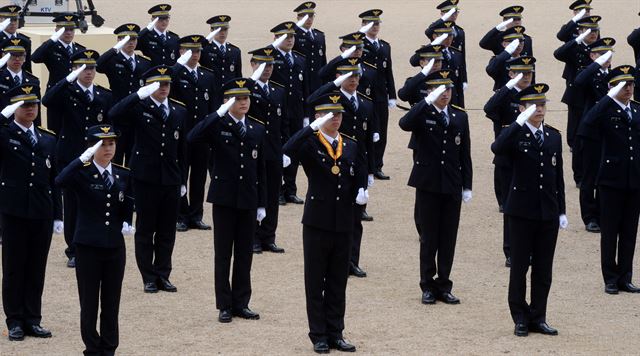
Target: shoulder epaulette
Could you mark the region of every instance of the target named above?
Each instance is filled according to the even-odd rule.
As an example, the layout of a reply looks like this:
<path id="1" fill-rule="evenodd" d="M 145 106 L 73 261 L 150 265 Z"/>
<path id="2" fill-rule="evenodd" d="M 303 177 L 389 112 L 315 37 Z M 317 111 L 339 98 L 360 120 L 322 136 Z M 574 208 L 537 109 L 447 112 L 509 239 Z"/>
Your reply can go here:
<path id="1" fill-rule="evenodd" d="M 382 39 L 379 39 L 380 42 L 384 43 L 389 44 L 388 42 Z"/>
<path id="2" fill-rule="evenodd" d="M 552 130 L 558 132 L 559 132 L 561 131 L 552 126 L 547 124 L 544 124 L 544 127 Z"/>
<path id="3" fill-rule="evenodd" d="M 451 104 L 450 106 L 456 109 L 461 111 L 466 112 L 466 109 L 463 108 L 456 105 Z"/>
<path id="4" fill-rule="evenodd" d="M 151 58 L 144 55 L 139 52 L 134 53 L 137 55 L 135 56 L 137 56 L 144 59 L 148 61 L 151 61 Z"/>
<path id="5" fill-rule="evenodd" d="M 370 101 L 372 101 L 372 98 L 371 98 L 364 94 L 358 91 L 357 93 L 359 97 L 360 96 Z"/>
<path id="6" fill-rule="evenodd" d="M 268 82 L 282 88 L 286 88 L 285 87 L 284 85 L 272 80 L 271 80 Z"/>
<path id="7" fill-rule="evenodd" d="M 170 34 L 172 34 L 179 38 L 180 36 L 174 32 L 170 31 L 167 32 Z"/>
<path id="8" fill-rule="evenodd" d="M 87 167 L 91 165 L 93 163 L 89 162 L 85 162 L 83 165 L 83 167 Z"/>
<path id="9" fill-rule="evenodd" d="M 22 33 L 19 33 L 18 36 L 21 36 L 29 40 L 30 40 L 30 37 Z"/>
<path id="10" fill-rule="evenodd" d="M 373 64 L 369 63 L 365 61 L 361 62 L 364 63 L 364 64 L 369 66 L 375 69 L 377 69 L 377 66 Z"/>
<path id="11" fill-rule="evenodd" d="M 198 67 L 205 70 L 205 71 L 212 72 L 213 74 L 213 70 L 210 68 L 206 67 L 202 65 L 199 65 Z"/>
<path id="12" fill-rule="evenodd" d="M 340 135 L 351 140 L 355 142 L 357 142 L 357 139 L 356 138 L 345 134 L 341 132 L 340 131 Z"/>
<path id="13" fill-rule="evenodd" d="M 463 53 L 461 51 L 461 50 L 458 49 L 458 48 L 451 46 L 449 47 L 448 48 L 448 49 L 453 50 L 457 52 Z"/>
<path id="14" fill-rule="evenodd" d="M 183 107 L 186 107 L 186 105 L 182 102 L 172 98 L 168 99 L 172 102 L 177 104 Z"/>
<path id="15" fill-rule="evenodd" d="M 296 50 L 293 50 L 291 51 L 298 55 L 302 57 L 306 58 L 306 55 Z"/>
<path id="16" fill-rule="evenodd" d="M 265 123 L 250 115 L 247 115 L 247 117 L 254 121 L 259 123 L 263 125 L 264 127 Z"/>
<path id="17" fill-rule="evenodd" d="M 112 165 L 126 170 L 128 171 L 131 169 L 127 167 L 122 165 L 117 164 L 112 162 Z"/>
<path id="18" fill-rule="evenodd" d="M 640 102 L 633 99 L 630 99 L 630 101 L 636 104 L 640 105 Z"/>
<path id="19" fill-rule="evenodd" d="M 55 136 L 58 135 L 53 131 L 48 129 L 41 126 L 38 126 L 38 130 L 39 129 L 42 131 L 46 132 Z"/>
<path id="20" fill-rule="evenodd" d="M 235 48 L 239 49 L 240 48 L 232 43 L 228 42 L 226 44 L 231 47 L 234 48 Z"/>
<path id="21" fill-rule="evenodd" d="M 464 30 L 460 25 L 459 27 L 456 23 L 455 27 L 459 28 L 460 30 Z"/>
<path id="22" fill-rule="evenodd" d="M 323 33 L 324 35 L 324 32 L 318 29 L 314 29 L 316 28 L 312 29 L 320 33 Z"/>
<path id="23" fill-rule="evenodd" d="M 96 84 L 95 86 L 101 89 L 102 90 L 107 91 L 105 92 L 110 92 L 111 94 L 112 90 L 110 89 Z"/>

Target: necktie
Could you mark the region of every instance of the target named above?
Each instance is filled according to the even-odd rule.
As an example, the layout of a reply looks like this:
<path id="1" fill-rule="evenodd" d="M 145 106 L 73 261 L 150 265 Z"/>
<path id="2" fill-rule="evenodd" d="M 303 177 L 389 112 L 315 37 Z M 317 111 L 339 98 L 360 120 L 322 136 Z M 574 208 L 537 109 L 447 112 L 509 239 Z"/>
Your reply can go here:
<path id="1" fill-rule="evenodd" d="M 165 44 L 166 40 L 166 38 L 165 34 L 160 34 L 160 36 L 159 36 L 162 43 L 163 44 Z"/>
<path id="2" fill-rule="evenodd" d="M 20 77 L 17 75 L 15 75 L 13 79 L 14 79 L 14 84 L 17 86 L 19 86 L 21 83 Z"/>
<path id="3" fill-rule="evenodd" d="M 543 148 L 542 147 L 544 141 L 543 137 L 542 132 L 539 128 L 535 133 L 535 137 L 539 148 Z"/>
<path id="4" fill-rule="evenodd" d="M 313 30 L 312 32 L 311 28 L 309 31 L 308 29 L 308 33 L 311 39 L 314 40 Z"/>
<path id="5" fill-rule="evenodd" d="M 293 67 L 293 60 L 290 53 L 287 53 L 286 55 L 286 59 L 288 63 L 289 66 L 292 67 Z"/>
<path id="6" fill-rule="evenodd" d="M 36 147 L 37 143 L 37 142 L 31 130 L 26 130 L 29 141 L 34 148 Z"/>
<path id="7" fill-rule="evenodd" d="M 440 120 L 443 127 L 448 127 L 448 116 L 446 112 L 444 111 L 442 111 Z"/>
<path id="8" fill-rule="evenodd" d="M 16 36 L 17 35 L 13 34 L 9 36 L 10 41 L 11 40 L 16 38 Z"/>
<path id="9" fill-rule="evenodd" d="M 127 63 L 129 67 L 129 69 L 133 72 L 135 69 L 135 63 L 132 57 L 130 57 L 127 59 Z"/>
<path id="10" fill-rule="evenodd" d="M 268 84 L 264 84 L 262 88 L 264 92 L 264 93 L 268 98 L 269 94 L 269 89 L 267 85 Z"/>
<path id="11" fill-rule="evenodd" d="M 197 74 L 195 70 L 191 70 L 193 71 L 190 71 L 190 74 L 192 78 L 196 83 L 198 79 L 198 78 Z"/>
<path id="12" fill-rule="evenodd" d="M 376 50 L 379 50 L 380 46 L 377 40 L 373 42 L 374 46 Z"/>
<path id="13" fill-rule="evenodd" d="M 633 118 L 632 115 L 631 111 L 629 107 L 628 107 L 623 110 L 627 113 L 628 117 L 628 122 L 631 123 Z"/>
<path id="14" fill-rule="evenodd" d="M 162 105 L 161 103 L 160 108 L 162 111 L 162 117 L 164 121 L 167 121 L 168 117 L 167 107 L 163 104 Z"/>
<path id="15" fill-rule="evenodd" d="M 238 130 L 242 139 L 243 138 L 246 136 L 246 129 L 244 125 L 241 121 L 238 121 L 237 126 L 238 126 Z"/>
<path id="16" fill-rule="evenodd" d="M 449 51 L 447 50 L 449 49 L 445 49 L 443 52 L 444 56 L 447 61 L 450 61 L 451 60 L 451 56 Z"/>
<path id="17" fill-rule="evenodd" d="M 336 139 L 334 139 L 331 145 L 334 151 L 334 154 L 337 149 L 338 147 L 338 140 Z"/>
<path id="18" fill-rule="evenodd" d="M 85 94 L 87 98 L 87 99 L 90 103 L 92 100 L 92 96 L 91 91 L 87 89 L 86 91 L 85 89 Z"/>
<path id="19" fill-rule="evenodd" d="M 68 45 L 67 49 L 70 57 L 72 56 L 74 52 L 73 47 L 71 44 L 69 45 Z"/>
<path id="20" fill-rule="evenodd" d="M 102 175 L 105 185 L 107 188 L 107 190 L 110 190 L 112 186 L 112 184 L 109 172 L 106 170 L 105 170 Z"/>
<path id="21" fill-rule="evenodd" d="M 223 56 L 226 55 L 226 48 L 224 44 L 222 45 L 221 45 L 219 49 L 220 49 L 220 51 Z"/>
<path id="22" fill-rule="evenodd" d="M 354 96 L 353 95 L 350 99 L 351 104 L 354 111 L 357 111 L 358 108 L 356 100 Z"/>

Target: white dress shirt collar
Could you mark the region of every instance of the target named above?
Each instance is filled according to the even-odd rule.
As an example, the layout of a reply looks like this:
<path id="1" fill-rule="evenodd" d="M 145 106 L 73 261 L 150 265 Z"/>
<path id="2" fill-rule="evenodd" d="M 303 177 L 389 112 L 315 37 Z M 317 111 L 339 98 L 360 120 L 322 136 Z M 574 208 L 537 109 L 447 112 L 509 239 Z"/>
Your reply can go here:
<path id="1" fill-rule="evenodd" d="M 28 128 L 22 125 L 15 120 L 14 119 L 14 123 L 26 133 L 27 131 L 31 131 L 31 132 L 36 139 L 37 141 L 37 138 L 34 127 L 36 126 L 32 123 L 30 127 Z"/>
<path id="2" fill-rule="evenodd" d="M 83 86 L 79 81 L 76 81 L 76 82 L 80 88 L 81 88 L 83 92 L 86 92 L 86 90 L 89 90 L 92 96 L 93 96 L 94 91 L 94 87 L 93 83 L 88 87 Z"/>
<path id="3" fill-rule="evenodd" d="M 324 137 L 329 143 L 329 144 L 333 145 L 333 142 L 338 139 L 339 135 L 339 133 L 337 134 L 335 138 L 330 136 L 327 134 L 322 130 L 320 130 L 321 133 Z"/>
<path id="4" fill-rule="evenodd" d="M 245 118 L 244 116 L 240 119 L 235 118 L 229 111 L 229 116 L 233 119 L 236 124 L 239 122 L 242 122 L 243 126 L 245 126 L 246 128 L 245 122 Z"/>
<path id="5" fill-rule="evenodd" d="M 340 90 L 342 94 L 346 96 L 349 101 L 351 100 L 351 97 L 355 97 L 357 103 L 358 100 L 357 93 L 357 91 L 356 91 L 352 94 L 348 93 L 348 92 L 341 88 Z"/>
<path id="6" fill-rule="evenodd" d="M 543 126 L 542 122 L 539 128 L 537 128 L 531 124 L 527 121 L 525 121 L 525 123 L 532 133 L 535 135 L 535 134 L 539 129 L 543 135 L 544 133 L 544 129 L 543 131 L 544 124 Z"/>
<path id="7" fill-rule="evenodd" d="M 161 104 L 165 105 L 165 106 L 168 110 L 169 106 L 168 103 L 168 99 L 165 98 L 163 102 L 160 102 L 156 100 L 153 96 L 148 97 L 150 98 L 159 108 Z"/>
<path id="8" fill-rule="evenodd" d="M 7 66 L 7 70 L 10 74 L 12 78 L 11 79 L 17 75 L 21 80 L 22 82 L 23 78 L 23 74 L 21 69 L 19 72 L 15 73 L 10 69 Z"/>
<path id="9" fill-rule="evenodd" d="M 262 81 L 258 79 L 257 81 L 256 79 L 257 84 L 262 88 L 264 88 L 265 84 L 266 85 L 268 86 L 268 82 L 270 81 L 264 82 L 262 82 Z"/>
<path id="10" fill-rule="evenodd" d="M 166 35 L 164 36 L 167 37 L 167 31 L 165 30 L 164 32 L 160 32 L 155 26 L 154 29 L 154 30 L 158 36 L 162 35 Z"/>
<path id="11" fill-rule="evenodd" d="M 104 171 L 108 171 L 110 176 L 112 176 L 112 166 L 111 161 L 106 168 L 104 168 L 100 165 L 94 160 L 93 159 L 93 163 L 97 168 L 98 170 L 100 175 L 102 176 Z"/>
<path id="12" fill-rule="evenodd" d="M 618 100 L 614 98 L 612 98 L 614 102 L 616 102 L 623 110 L 623 111 L 627 109 L 628 107 L 630 110 L 630 102 L 626 105 L 621 102 Z"/>

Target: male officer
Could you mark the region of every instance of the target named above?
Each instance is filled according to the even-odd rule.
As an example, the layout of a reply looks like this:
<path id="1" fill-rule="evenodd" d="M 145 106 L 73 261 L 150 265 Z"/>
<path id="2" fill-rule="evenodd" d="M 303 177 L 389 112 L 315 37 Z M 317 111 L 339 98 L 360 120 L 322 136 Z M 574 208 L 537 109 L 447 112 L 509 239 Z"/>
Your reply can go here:
<path id="1" fill-rule="evenodd" d="M 31 42 L 29 37 L 21 33 L 17 33 L 18 25 L 18 17 L 22 7 L 15 5 L 8 5 L 6 6 L 0 7 L 0 43 L 8 39 L 21 39 L 24 47 L 25 47 L 25 57 L 24 69 L 30 72 L 32 71 L 31 64 Z"/>
<path id="2" fill-rule="evenodd" d="M 525 28 L 521 26 L 515 26 L 502 33 L 502 45 L 504 49 L 501 53 L 491 58 L 486 68 L 486 72 L 494 81 L 493 91 L 495 91 L 504 86 L 509 80 L 508 69 L 506 63 L 508 61 L 522 56 L 524 57 L 533 58 L 523 54 L 524 42 Z"/>
<path id="3" fill-rule="evenodd" d="M 354 204 L 363 205 L 368 202 L 367 179 L 367 170 L 363 153 L 359 151 L 357 143 L 339 133 L 344 109 L 339 94 L 327 94 L 314 102 L 316 120 L 293 136 L 283 147 L 284 153 L 301 162 L 309 181 L 304 213 L 302 218 L 306 306 L 309 325 L 309 334 L 315 353 L 329 353 L 330 347 L 341 351 L 354 352 L 357 347 L 345 341 L 343 336 L 346 292 L 354 221 Z"/>
<path id="4" fill-rule="evenodd" d="M 461 201 L 470 202 L 472 195 L 472 164 L 470 152 L 470 137 L 468 120 L 465 112 L 450 105 L 453 82 L 450 78 L 451 71 L 446 70 L 431 73 L 425 80 L 430 94 L 422 101 L 414 106 L 399 122 L 401 129 L 412 132 L 415 136 L 414 166 L 409 179 L 409 185 L 416 188 L 416 224 L 420 230 L 420 284 L 423 304 L 433 304 L 438 300 L 448 304 L 459 304 L 460 300 L 451 293 L 452 282 L 449 278 L 453 261 L 460 215 Z"/>
<path id="5" fill-rule="evenodd" d="M 413 106 L 422 100 L 428 95 L 425 80 L 430 73 L 441 70 L 444 57 L 441 51 L 444 47 L 441 45 L 426 45 L 415 51 L 414 56 L 416 57 L 417 61 L 414 66 L 419 66 L 422 70 L 414 76 L 406 79 L 404 86 L 398 90 L 398 98 L 409 103 L 412 107 Z"/>
<path id="6" fill-rule="evenodd" d="M 464 29 L 456 24 L 460 11 L 458 6 L 459 0 L 446 0 L 438 5 L 436 8 L 440 11 L 441 18 L 428 27 L 432 27 L 441 21 L 442 23 L 450 21 L 455 23 L 453 24 L 452 29 L 453 40 L 450 46 L 461 52 L 466 60 L 466 38 Z M 427 37 L 431 38 L 430 34 L 425 33 Z"/>
<path id="7" fill-rule="evenodd" d="M 553 261 L 559 226 L 564 229 L 568 226 L 565 210 L 565 199 L 562 157 L 562 141 L 560 133 L 555 129 L 543 123 L 546 112 L 546 93 L 549 88 L 547 84 L 537 84 L 520 91 L 516 96 L 522 112 L 508 128 L 504 128 L 490 149 L 497 155 L 508 157 L 513 168 L 511 181 L 504 209 L 505 214 L 508 215 L 508 227 L 510 231 L 511 259 L 508 298 L 512 318 L 515 324 L 514 335 L 522 337 L 534 332 L 550 335 L 557 335 L 558 331 L 547 324 L 546 319 L 547 299 L 551 285 Z M 530 264 L 532 269 L 531 276 L 531 300 L 529 305 L 526 301 L 526 277 Z"/>
<path id="8" fill-rule="evenodd" d="M 640 27 L 638 27 L 627 37 L 627 41 L 629 45 L 633 48 L 634 56 L 636 63 L 636 87 L 640 87 Z M 636 101 L 640 101 L 640 90 L 635 90 L 634 94 L 634 98 Z M 640 12 L 638 14 L 640 17 Z"/>
<path id="9" fill-rule="evenodd" d="M 238 47 L 227 41 L 230 25 L 231 17 L 227 15 L 219 15 L 209 18 L 207 21 L 212 31 L 207 38 L 208 43 L 204 47 L 200 59 L 200 64 L 205 67 L 213 71 L 214 77 L 214 82 L 217 84 L 216 97 L 213 104 L 215 108 L 222 104 L 222 86 L 231 79 L 242 77 L 242 67 L 241 52 Z"/>
<path id="10" fill-rule="evenodd" d="M 484 111 L 487 117 L 493 121 L 494 138 L 498 137 L 503 129 L 507 128 L 520 114 L 519 104 L 516 98 L 518 93 L 533 84 L 533 77 L 536 59 L 532 57 L 520 57 L 507 61 L 508 75 L 510 79 L 505 86 L 496 91 L 494 94 L 484 106 Z M 508 156 L 496 155 L 493 160 L 494 166 L 494 190 L 499 207 L 499 212 L 504 213 L 504 204 L 508 196 L 512 177 L 512 172 L 513 168 L 510 160 Z M 511 267 L 510 248 L 510 241 L 508 223 L 508 215 L 503 213 L 503 250 L 505 257 L 505 267 Z"/>
<path id="11" fill-rule="evenodd" d="M 568 8 L 573 11 L 573 16 L 571 20 L 566 24 L 562 26 L 560 30 L 557 34 L 557 39 L 563 42 L 567 42 L 573 39 L 578 35 L 577 31 L 578 27 L 577 22 L 583 18 L 590 16 L 592 8 L 591 4 L 592 0 L 575 0 Z"/>
<path id="12" fill-rule="evenodd" d="M 213 152 L 212 182 L 209 188 L 208 202 L 213 203 L 215 283 L 216 306 L 219 311 L 219 322 L 226 323 L 231 322 L 233 316 L 254 320 L 258 320 L 260 315 L 248 308 L 251 295 L 251 282 L 250 273 L 252 261 L 252 248 L 257 220 L 259 224 L 266 216 L 266 183 L 265 160 L 263 153 L 263 143 L 266 129 L 262 123 L 247 116 L 250 105 L 250 79 L 235 78 L 225 84 L 223 94 L 226 101 L 217 111 L 207 116 L 188 133 L 189 143 L 202 142 L 211 145 Z M 233 257 L 233 281 L 229 281 L 232 255 Z"/>
<path id="13" fill-rule="evenodd" d="M 628 64 L 612 69 L 606 77 L 610 90 L 585 116 L 579 130 L 579 135 L 588 138 L 582 142 L 586 145 L 596 145 L 600 154 L 590 158 L 596 162 L 588 167 L 597 167 L 596 180 L 600 201 L 601 255 L 601 264 L 606 294 L 618 294 L 619 290 L 634 293 L 640 293 L 640 289 L 632 284 L 633 261 L 640 210 L 640 156 L 635 149 L 640 143 L 640 104 L 631 100 L 634 92 L 634 68 Z M 596 152 L 593 148 L 587 152 Z"/>
<path id="14" fill-rule="evenodd" d="M 178 35 L 168 30 L 170 19 L 170 15 L 171 5 L 167 4 L 160 4 L 152 7 L 147 11 L 152 16 L 152 21 L 143 29 L 139 33 L 137 47 L 144 55 L 150 58 L 153 66 L 166 65 L 170 66 L 174 64 L 179 56 L 178 51 Z"/>
<path id="15" fill-rule="evenodd" d="M 134 130 L 134 150 L 130 164 L 133 183 L 136 213 L 135 251 L 137 264 L 142 276 L 145 293 L 157 293 L 159 289 L 169 292 L 176 292 L 177 288 L 168 280 L 172 269 L 171 258 L 175 241 L 177 216 L 180 197 L 186 195 L 186 171 L 184 126 L 187 119 L 187 110 L 176 102 L 170 102 L 168 98 L 171 87 L 172 72 L 169 66 L 155 66 L 142 75 L 147 85 L 128 96 L 111 108 L 109 114 L 116 124 L 129 121 Z"/>
<path id="16" fill-rule="evenodd" d="M 55 170 L 55 135 L 48 130 L 34 126 L 33 121 L 37 118 L 40 88 L 35 85 L 23 84 L 8 91 L 7 95 L 11 104 L 0 112 L 0 214 L 3 230 L 2 263 L 2 301 L 8 328 L 8 339 L 14 341 L 23 340 L 25 335 L 48 338 L 52 332 L 41 327 L 41 299 L 44 285 L 46 264 L 53 230 L 59 234 L 63 231 L 60 191 L 54 186 Z M 13 116 L 13 121 L 8 120 Z"/>
<path id="17" fill-rule="evenodd" d="M 116 36 L 118 41 L 113 48 L 103 53 L 98 59 L 96 68 L 97 72 L 105 74 L 108 79 L 114 102 L 118 102 L 127 96 L 137 91 L 141 86 L 142 74 L 151 68 L 151 62 L 148 58 L 141 55 L 137 55 L 134 51 L 137 45 L 138 35 L 140 28 L 137 24 L 128 23 L 120 26 L 113 31 Z M 119 164 L 129 163 L 133 146 L 133 134 L 131 126 L 127 125 L 118 125 L 114 128 L 120 132 L 116 154 L 113 161 Z"/>
<path id="18" fill-rule="evenodd" d="M 467 86 L 467 77 L 466 62 L 463 53 L 451 46 L 454 39 L 453 34 L 454 23 L 450 21 L 435 24 L 427 30 L 432 41 L 431 45 L 442 45 L 441 51 L 443 55 L 443 59 L 442 68 L 452 72 L 452 77 L 450 78 L 454 83 L 451 102 L 456 106 L 464 107 L 464 91 Z M 419 57 L 414 54 L 410 60 L 411 65 L 417 64 Z"/>
<path id="19" fill-rule="evenodd" d="M 107 89 L 94 84 L 96 72 L 96 63 L 99 53 L 93 50 L 83 50 L 75 53 L 71 58 L 73 71 L 48 90 L 42 100 L 43 105 L 61 114 L 63 118 L 61 130 L 56 147 L 57 166 L 61 169 L 65 167 L 86 149 L 86 134 L 89 127 L 113 121 L 107 114 L 113 103 L 111 92 Z M 67 266 L 71 268 L 75 267 L 75 249 L 73 243 L 76 228 L 77 200 L 74 194 L 68 194 L 63 188 L 65 229 L 65 239 L 67 246 L 65 253 L 68 258 Z"/>
<path id="20" fill-rule="evenodd" d="M 319 76 L 319 70 L 327 64 L 325 36 L 323 32 L 312 27 L 315 19 L 315 14 L 316 2 L 308 1 L 301 4 L 293 10 L 297 15 L 297 23 L 296 25 L 294 50 L 305 57 L 306 70 L 309 90 L 309 94 L 313 92 L 317 89 L 324 83 Z"/>
<path id="21" fill-rule="evenodd" d="M 374 9 L 363 12 L 359 16 L 362 20 L 363 26 L 373 23 L 373 25 L 365 32 L 363 61 L 374 65 L 376 70 L 376 78 L 372 86 L 372 90 L 371 97 L 374 103 L 377 116 L 377 124 L 379 136 L 375 146 L 376 170 L 373 176 L 378 179 L 387 180 L 391 178 L 382 171 L 384 163 L 383 159 L 387 143 L 387 135 L 389 112 L 389 108 L 396 108 L 396 92 L 392 66 L 391 48 L 389 43 L 378 38 L 380 27 L 382 10 L 378 9 Z"/>
<path id="22" fill-rule="evenodd" d="M 62 14 L 52 19 L 56 25 L 54 34 L 31 54 L 33 63 L 43 63 L 47 68 L 49 75 L 47 86 L 47 91 L 65 77 L 72 71 L 72 63 L 71 58 L 76 52 L 86 50 L 84 46 L 73 42 L 77 25 L 78 17 L 73 14 Z M 60 132 L 64 115 L 54 108 L 47 110 L 47 127 L 54 132 Z"/>
<path id="23" fill-rule="evenodd" d="M 306 62 L 304 57 L 294 52 L 293 48 L 295 44 L 295 23 L 289 21 L 280 24 L 272 28 L 271 31 L 276 39 L 286 34 L 286 39 L 278 45 L 274 54 L 274 66 L 271 83 L 284 89 L 287 94 L 286 100 L 285 119 L 283 120 L 285 136 L 284 141 L 308 124 L 309 111 L 306 99 L 309 94 L 309 85 L 306 75 Z M 292 160 L 291 164 L 283 170 L 283 183 L 280 200 L 281 206 L 287 203 L 302 204 L 305 202 L 297 196 L 297 187 L 295 181 L 298 169 L 298 162 Z"/>
<path id="24" fill-rule="evenodd" d="M 503 32 L 513 27 L 522 26 L 522 22 L 524 7 L 516 5 L 505 8 L 499 13 L 503 18 L 503 22 L 502 22 L 488 32 L 480 41 L 480 47 L 487 50 L 492 51 L 496 55 L 500 54 L 503 50 L 502 40 L 503 42 Z M 532 38 L 526 34 L 524 35 L 522 55 L 533 56 L 533 49 Z"/>
<path id="25" fill-rule="evenodd" d="M 23 38 L 16 38 L 0 42 L 0 48 L 2 49 L 3 57 L 0 61 L 0 90 L 0 107 L 8 106 L 9 98 L 5 95 L 8 90 L 14 87 L 24 84 L 31 84 L 39 86 L 40 82 L 38 78 L 26 70 L 26 56 L 27 44 Z M 40 120 L 38 116 L 36 123 Z"/>
<path id="26" fill-rule="evenodd" d="M 180 57 L 172 69 L 172 89 L 170 93 L 170 97 L 184 104 L 188 114 L 183 130 L 188 133 L 200 120 L 217 108 L 212 105 L 219 89 L 211 71 L 199 65 L 203 46 L 207 43 L 204 37 L 199 35 L 190 35 L 180 39 Z M 201 230 L 211 230 L 211 227 L 203 222 L 203 207 L 208 166 L 210 158 L 210 147 L 207 143 L 187 145 L 186 157 L 188 169 L 186 173 L 189 180 L 188 196 L 182 196 L 178 220 L 176 227 L 177 231 L 186 231 L 190 228 Z"/>

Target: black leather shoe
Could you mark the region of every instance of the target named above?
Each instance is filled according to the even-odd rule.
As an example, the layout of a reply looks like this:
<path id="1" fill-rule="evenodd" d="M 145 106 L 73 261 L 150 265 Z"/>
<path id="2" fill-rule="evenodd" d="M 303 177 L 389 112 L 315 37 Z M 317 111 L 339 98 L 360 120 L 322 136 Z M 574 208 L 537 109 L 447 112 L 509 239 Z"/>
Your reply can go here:
<path id="1" fill-rule="evenodd" d="M 75 268 L 76 266 L 76 261 L 75 257 L 72 257 L 68 259 L 67 263 L 67 267 L 70 268 Z"/>
<path id="2" fill-rule="evenodd" d="M 505 261 L 505 267 L 510 268 L 511 266 L 511 261 L 510 257 L 507 257 Z"/>
<path id="3" fill-rule="evenodd" d="M 24 340 L 25 334 L 23 329 L 19 326 L 14 326 L 8 330 L 8 339 L 11 341 L 20 341 Z"/>
<path id="4" fill-rule="evenodd" d="M 233 316 L 235 316 L 240 317 L 244 319 L 254 320 L 258 320 L 260 319 L 260 315 L 258 313 L 254 312 L 248 308 L 242 308 L 244 309 L 237 310 L 233 310 L 232 312 Z"/>
<path id="5" fill-rule="evenodd" d="M 374 219 L 373 217 L 368 214 L 366 210 L 364 210 L 362 211 L 361 220 L 364 221 L 373 221 Z"/>
<path id="6" fill-rule="evenodd" d="M 287 203 L 302 204 L 304 203 L 304 200 L 295 195 L 290 195 L 286 197 L 286 201 Z"/>
<path id="7" fill-rule="evenodd" d="M 633 284 L 629 282 L 630 283 L 625 283 L 620 285 L 619 290 L 630 293 L 640 293 L 640 288 L 637 287 Z"/>
<path id="8" fill-rule="evenodd" d="M 585 227 L 586 231 L 594 233 L 599 233 L 601 230 L 599 224 L 594 221 L 590 221 Z"/>
<path id="9" fill-rule="evenodd" d="M 619 293 L 619 290 L 617 285 L 613 284 L 606 284 L 605 287 L 605 293 L 615 295 Z"/>
<path id="10" fill-rule="evenodd" d="M 558 331 L 555 329 L 551 327 L 545 322 L 542 322 L 538 323 L 530 323 L 529 326 L 529 331 L 533 333 L 538 333 L 546 335 L 558 335 Z"/>
<path id="11" fill-rule="evenodd" d="M 261 244 L 253 244 L 253 248 L 252 250 L 254 254 L 261 254 L 263 250 Z"/>
<path id="12" fill-rule="evenodd" d="M 157 283 L 151 282 L 147 283 L 144 283 L 144 292 L 147 293 L 156 293 L 158 292 L 158 288 L 156 284 Z"/>
<path id="13" fill-rule="evenodd" d="M 390 178 L 390 177 L 386 175 L 380 170 L 374 173 L 374 177 L 377 179 L 382 180 L 389 180 Z"/>
<path id="14" fill-rule="evenodd" d="M 329 347 L 344 352 L 355 352 L 357 348 L 353 345 L 347 342 L 343 339 L 337 339 L 329 342 Z"/>
<path id="15" fill-rule="evenodd" d="M 364 278 L 367 276 L 366 272 L 359 267 L 351 263 L 350 266 L 349 274 L 359 278 Z"/>
<path id="16" fill-rule="evenodd" d="M 425 291 L 422 295 L 422 301 L 421 299 L 422 304 L 434 304 L 436 303 L 436 299 L 434 294 L 429 291 Z"/>
<path id="17" fill-rule="evenodd" d="M 219 313 L 218 321 L 222 323 L 228 323 L 232 321 L 232 315 L 231 310 L 227 309 L 223 309 L 225 310 L 220 310 Z"/>
<path id="18" fill-rule="evenodd" d="M 183 222 L 177 222 L 176 225 L 176 231 L 181 232 L 185 232 L 189 230 L 189 228 L 187 224 Z"/>
<path id="19" fill-rule="evenodd" d="M 167 279 L 163 278 L 159 278 L 157 282 L 158 289 L 161 290 L 168 292 L 177 292 L 177 288 Z"/>
<path id="20" fill-rule="evenodd" d="M 460 300 L 452 294 L 449 292 L 443 292 L 438 295 L 437 299 L 447 304 L 460 304 Z"/>
<path id="21" fill-rule="evenodd" d="M 189 225 L 189 228 L 191 228 L 199 230 L 211 230 L 211 226 L 206 224 L 201 220 L 193 222 L 192 221 Z"/>
<path id="22" fill-rule="evenodd" d="M 284 196 L 280 195 L 279 198 L 279 205 L 283 206 L 287 204 L 286 199 L 285 200 Z"/>
<path id="23" fill-rule="evenodd" d="M 52 337 L 52 333 L 48 330 L 44 328 L 39 325 L 32 325 L 27 327 L 26 328 L 24 334 L 30 336 L 40 338 L 48 338 Z"/>
<path id="24" fill-rule="evenodd" d="M 520 337 L 524 337 L 528 336 L 528 332 L 529 332 L 527 325 L 526 325 L 522 323 L 519 323 L 515 325 L 514 331 L 514 335 Z"/>
<path id="25" fill-rule="evenodd" d="M 262 245 L 262 250 L 264 251 L 268 251 L 274 253 L 284 253 L 285 251 L 285 249 L 278 246 L 274 243 L 268 243 L 270 244 L 266 244 Z"/>
<path id="26" fill-rule="evenodd" d="M 330 352 L 328 343 L 324 341 L 320 341 L 315 343 L 314 342 L 313 348 L 314 352 L 322 354 L 327 354 Z"/>

